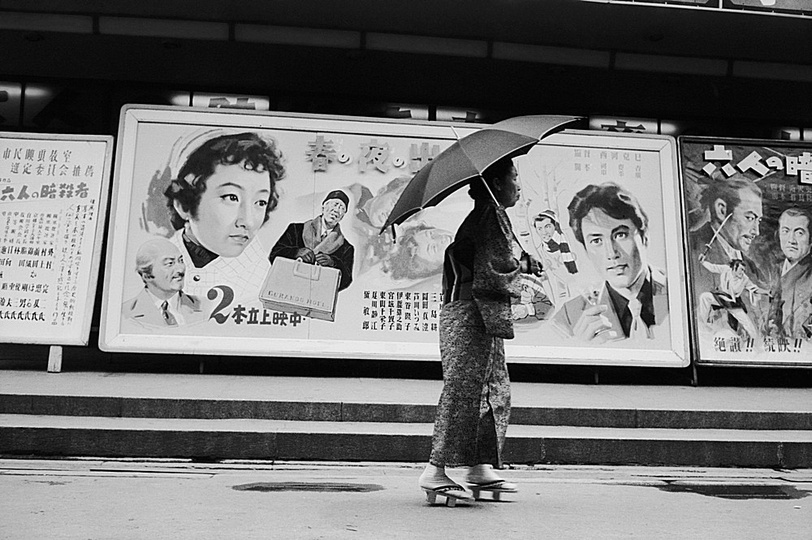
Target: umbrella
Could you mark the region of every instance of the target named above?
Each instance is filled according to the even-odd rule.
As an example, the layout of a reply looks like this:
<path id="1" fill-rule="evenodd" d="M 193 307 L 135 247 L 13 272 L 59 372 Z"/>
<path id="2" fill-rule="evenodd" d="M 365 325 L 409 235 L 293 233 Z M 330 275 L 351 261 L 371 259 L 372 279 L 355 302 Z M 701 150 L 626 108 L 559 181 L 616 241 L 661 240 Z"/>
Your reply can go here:
<path id="1" fill-rule="evenodd" d="M 435 205 L 474 178 L 479 177 L 491 165 L 503 158 L 525 154 L 544 137 L 563 128 L 567 124 L 579 120 L 579 117 L 550 115 L 530 115 L 510 118 L 474 132 L 455 142 L 418 171 L 406 187 L 396 203 L 381 231 L 395 224 L 401 223 L 411 215 L 429 206 Z"/>

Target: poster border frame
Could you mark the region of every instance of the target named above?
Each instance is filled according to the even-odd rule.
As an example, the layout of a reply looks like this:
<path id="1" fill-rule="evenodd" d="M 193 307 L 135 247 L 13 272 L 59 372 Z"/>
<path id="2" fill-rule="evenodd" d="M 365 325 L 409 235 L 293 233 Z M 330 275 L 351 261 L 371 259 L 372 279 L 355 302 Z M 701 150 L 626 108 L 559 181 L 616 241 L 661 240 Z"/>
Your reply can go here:
<path id="1" fill-rule="evenodd" d="M 690 257 L 689 234 L 687 224 L 683 219 L 683 246 L 684 268 L 687 276 L 686 283 L 687 292 L 686 297 L 689 316 L 688 326 L 690 332 L 689 337 L 692 361 L 695 366 L 746 368 L 789 368 L 812 369 L 812 364 L 802 364 L 784 361 L 752 360 L 739 359 L 730 361 L 708 360 L 703 360 L 701 356 L 697 322 L 695 314 L 697 306 L 694 300 L 693 289 L 693 283 L 694 277 L 689 263 Z M 794 147 L 812 149 L 810 142 L 804 141 L 760 138 L 742 138 L 722 136 L 707 136 L 682 135 L 677 138 L 678 153 L 679 157 L 680 199 L 683 216 L 687 216 L 687 203 L 685 195 L 685 178 L 682 160 L 683 154 L 682 150 L 683 142 L 714 143 L 721 143 L 728 142 L 739 145 L 752 146 L 778 145 L 786 147 Z"/>
<path id="2" fill-rule="evenodd" d="M 112 135 L 82 134 L 15 132 L 0 131 L 0 137 L 34 140 L 64 140 L 80 142 L 100 142 L 105 143 L 104 160 L 102 174 L 100 180 L 100 188 L 96 222 L 93 233 L 93 246 L 89 272 L 87 292 L 88 296 L 79 331 L 73 335 L 76 339 L 64 338 L 50 340 L 46 337 L 33 340 L 27 338 L 21 339 L 17 336 L 0 336 L 3 343 L 43 345 L 64 345 L 87 346 L 89 342 L 93 315 L 96 305 L 96 299 L 100 277 L 100 267 L 105 239 L 104 235 L 107 228 L 108 206 L 110 192 L 112 171 L 111 167 L 115 143 L 115 139 Z"/>
<path id="3" fill-rule="evenodd" d="M 561 347 L 571 350 L 579 350 L 579 354 L 563 355 L 559 357 L 550 355 L 541 358 L 546 361 L 536 363 L 551 365 L 580 365 L 602 367 L 688 368 L 692 363 L 687 320 L 686 302 L 687 297 L 685 253 L 681 245 L 670 250 L 667 242 L 666 249 L 667 256 L 678 259 L 665 269 L 669 283 L 669 320 L 672 331 L 670 350 L 633 349 L 611 348 L 612 355 L 600 359 L 604 362 L 590 362 L 597 348 Z M 638 145 L 633 148 L 657 152 L 661 156 L 660 173 L 670 172 L 672 180 L 668 183 L 661 176 L 661 186 L 663 193 L 663 208 L 668 207 L 666 197 L 670 196 L 676 211 L 674 215 L 676 234 L 672 235 L 673 240 L 682 244 L 684 225 L 684 217 L 681 205 L 680 163 L 676 138 L 669 135 L 630 133 L 615 133 L 599 130 L 565 130 L 545 138 L 539 145 L 556 144 L 559 134 L 613 138 L 617 141 L 617 148 L 629 148 L 621 140 L 644 140 L 649 147 L 643 148 Z M 506 348 L 510 363 L 534 363 L 535 358 L 520 355 L 510 351 L 513 347 L 506 341 Z M 678 293 L 679 298 L 671 298 L 672 291 Z M 656 359 L 652 362 L 652 353 L 656 353 Z"/>
<path id="4" fill-rule="evenodd" d="M 657 350 L 647 349 L 614 348 L 599 362 L 593 361 L 597 349 L 573 346 L 547 347 L 547 351 L 527 354 L 531 346 L 521 345 L 512 353 L 513 346 L 506 342 L 509 363 L 682 368 L 690 365 L 685 295 L 684 256 L 678 245 L 681 240 L 683 223 L 680 207 L 679 176 L 676 139 L 666 135 L 618 133 L 590 130 L 564 130 L 564 134 L 593 138 L 616 139 L 615 146 L 626 149 L 658 152 L 663 208 L 674 209 L 675 232 L 672 236 L 676 245 L 668 251 L 666 270 L 669 281 L 669 294 L 675 293 L 669 302 L 672 313 L 670 320 L 672 332 L 667 346 Z M 112 265 L 126 252 L 122 242 L 113 242 L 118 237 L 125 238 L 130 226 L 116 218 L 117 207 L 127 203 L 120 200 L 132 186 L 121 184 L 124 170 L 130 171 L 135 159 L 135 148 L 126 148 L 123 141 L 136 140 L 138 125 L 149 122 L 195 126 L 210 124 L 226 128 L 249 128 L 242 119 L 248 116 L 259 119 L 251 129 L 307 129 L 298 124 L 284 125 L 286 118 L 316 122 L 347 122 L 357 125 L 372 124 L 402 128 L 410 125 L 422 131 L 425 138 L 425 129 L 437 130 L 439 138 L 458 138 L 489 125 L 402 119 L 263 111 L 253 111 L 129 104 L 122 107 L 118 134 L 119 152 L 117 152 L 111 204 L 104 290 L 109 291 L 113 278 Z M 314 339 L 302 340 L 275 338 L 273 350 L 269 350 L 267 338 L 241 337 L 240 349 L 227 352 L 225 347 L 213 350 L 196 336 L 183 336 L 184 346 L 167 346 L 163 339 L 143 340 L 144 336 L 121 333 L 120 311 L 108 295 L 104 294 L 100 324 L 99 349 L 109 352 L 130 352 L 282 357 L 435 361 L 439 358 L 437 343 L 364 342 L 363 349 L 356 345 L 336 350 L 334 340 Z M 559 134 L 553 134 L 541 143 L 554 143 Z M 261 117 L 273 117 L 273 122 L 263 123 Z M 181 113 L 177 118 L 166 116 L 168 112 Z M 449 133 L 440 137 L 440 130 L 450 128 Z M 410 136 L 407 130 L 397 135 Z"/>
<path id="5" fill-rule="evenodd" d="M 154 105 L 126 104 L 121 108 L 117 139 L 119 146 L 116 157 L 112 190 L 104 282 L 104 290 L 108 292 L 112 278 L 111 263 L 124 248 L 109 241 L 116 237 L 119 224 L 129 231 L 129 226 L 114 219 L 122 189 L 130 189 L 131 185 L 123 186 L 120 180 L 122 168 L 134 163 L 134 152 L 124 150 L 122 142 L 129 135 L 134 136 L 140 122 L 151 122 L 195 126 L 207 125 L 192 119 L 197 118 L 222 119 L 216 126 L 227 128 L 245 128 L 246 124 L 231 120 L 241 117 L 266 117 L 284 120 L 347 122 L 358 124 L 384 124 L 436 130 L 448 129 L 448 134 L 441 139 L 460 138 L 487 125 L 454 122 L 383 118 L 307 113 Z M 385 357 L 389 360 L 432 361 L 438 356 L 437 343 L 423 343 L 365 342 L 364 351 L 351 350 L 326 353 L 335 344 L 332 340 L 280 338 L 274 340 L 280 346 L 269 354 L 266 338 L 240 337 L 243 347 L 230 353 L 201 345 L 198 337 L 184 336 L 157 336 L 185 339 L 185 347 L 167 350 L 161 339 L 152 338 L 148 343 L 141 343 L 143 336 L 136 336 L 137 345 L 128 344 L 127 334 L 120 333 L 120 310 L 111 305 L 109 294 L 104 294 L 102 300 L 99 340 L 99 349 L 106 352 L 135 352 L 169 354 L 283 357 L 361 359 L 375 355 Z M 301 129 L 300 125 L 265 125 L 259 123 L 250 129 Z M 188 115 L 189 119 L 173 121 L 163 118 L 164 113 L 179 113 Z"/>

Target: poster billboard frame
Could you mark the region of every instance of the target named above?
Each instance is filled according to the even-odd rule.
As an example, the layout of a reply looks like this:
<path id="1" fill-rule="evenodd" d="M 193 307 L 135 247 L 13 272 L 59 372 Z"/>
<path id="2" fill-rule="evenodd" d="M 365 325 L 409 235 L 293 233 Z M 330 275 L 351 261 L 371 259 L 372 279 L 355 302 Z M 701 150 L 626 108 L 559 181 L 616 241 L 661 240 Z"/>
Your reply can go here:
<path id="1" fill-rule="evenodd" d="M 68 141 L 78 143 L 104 144 L 104 150 L 101 162 L 92 165 L 101 165 L 102 169 L 98 186 L 98 193 L 92 193 L 99 198 L 93 224 L 84 235 L 91 234 L 92 249 L 86 274 L 77 278 L 80 288 L 80 295 L 84 303 L 84 311 L 78 314 L 80 322 L 68 325 L 70 330 L 67 336 L 54 336 L 41 332 L 36 335 L 1 335 L 0 341 L 10 343 L 58 346 L 63 345 L 88 346 L 98 284 L 109 197 L 112 160 L 114 149 L 114 137 L 107 135 L 81 134 L 56 134 L 17 132 L 0 132 L 0 138 L 16 139 L 28 141 Z"/>
<path id="2" fill-rule="evenodd" d="M 780 273 L 780 240 L 778 225 L 781 214 L 790 207 L 801 207 L 812 213 L 812 171 L 802 184 L 799 173 L 791 173 L 786 169 L 788 156 L 794 160 L 805 153 L 809 160 L 812 146 L 809 142 L 785 140 L 703 136 L 680 136 L 678 140 L 680 163 L 681 203 L 683 207 L 685 237 L 684 241 L 685 263 L 688 276 L 688 299 L 691 352 L 695 366 L 798 368 L 812 368 L 812 360 L 804 360 L 804 350 L 811 351 L 809 339 L 797 341 L 767 330 Z M 714 316 L 714 312 L 726 312 L 710 294 L 724 290 L 718 277 L 712 289 L 706 282 L 707 274 L 700 269 L 696 250 L 702 247 L 709 263 L 713 252 L 708 244 L 719 243 L 718 238 L 724 236 L 719 232 L 713 242 L 698 242 L 699 232 L 688 217 L 701 210 L 699 195 L 703 184 L 741 178 L 758 186 L 761 215 L 758 219 L 759 229 L 747 251 L 739 248 L 738 252 L 744 262 L 745 273 L 758 288 L 751 295 L 746 288 L 741 295 L 745 315 L 752 323 L 757 336 L 748 342 L 745 327 L 728 331 L 734 324 L 731 319 L 725 326 L 723 317 Z M 711 324 L 725 331 L 715 333 L 711 344 L 709 330 Z M 794 182 L 803 187 L 793 188 L 790 195 L 790 187 Z M 732 223 L 735 219 L 735 211 L 730 213 Z M 704 325 L 703 318 L 714 321 Z M 728 245 L 740 248 L 732 240 Z M 789 200 L 784 204 L 784 190 Z M 752 270 L 758 268 L 758 276 Z"/>
<path id="3" fill-rule="evenodd" d="M 657 349 L 623 347 L 622 335 L 619 342 L 609 343 L 596 355 L 596 349 L 576 346 L 562 347 L 547 347 L 542 360 L 527 348 L 506 342 L 506 352 L 511 362 L 606 366 L 684 368 L 691 364 L 686 297 L 684 255 L 682 247 L 683 221 L 680 202 L 678 160 L 676 139 L 670 136 L 632 133 L 609 133 L 602 131 L 566 130 L 546 138 L 536 146 L 544 148 L 591 147 L 600 153 L 609 155 L 641 152 L 657 155 L 656 174 L 660 175 L 658 189 L 662 194 L 660 212 L 664 228 L 662 238 L 647 238 L 648 244 L 663 242 L 662 250 L 665 260 L 662 268 L 667 278 L 669 336 L 667 345 Z M 641 199 L 641 194 L 634 191 L 633 196 Z M 600 172 L 595 174 L 596 179 L 602 177 Z M 566 222 L 562 215 L 561 226 Z M 646 212 L 652 216 L 650 207 Z"/>
<path id="4" fill-rule="evenodd" d="M 335 340 L 310 338 L 306 339 L 273 338 L 271 347 L 268 338 L 250 336 L 226 336 L 216 341 L 210 336 L 179 336 L 157 334 L 150 336 L 122 333 L 121 304 L 124 294 L 119 290 L 114 297 L 107 293 L 131 271 L 122 268 L 124 257 L 132 258 L 133 249 L 125 246 L 132 212 L 125 208 L 130 204 L 132 170 L 136 161 L 134 143 L 139 127 L 150 124 L 171 123 L 182 127 L 204 125 L 218 128 L 258 130 L 296 129 L 305 123 L 310 131 L 329 133 L 339 125 L 345 124 L 342 132 L 349 132 L 351 127 L 380 131 L 382 135 L 425 137 L 445 140 L 449 145 L 458 138 L 486 126 L 458 123 L 272 112 L 206 110 L 178 107 L 129 105 L 122 108 L 108 236 L 107 267 L 101 320 L 100 349 L 112 352 L 132 352 L 264 356 L 401 360 L 438 360 L 439 354 L 436 339 L 429 342 L 343 341 L 337 346 Z M 571 153 L 579 144 L 605 147 L 614 153 L 635 152 L 647 153 L 658 185 L 655 193 L 662 193 L 666 200 L 656 199 L 656 205 L 665 209 L 667 225 L 659 228 L 666 236 L 657 240 L 662 250 L 669 282 L 668 291 L 671 315 L 667 330 L 657 343 L 658 349 L 653 350 L 644 345 L 618 344 L 614 349 L 546 346 L 542 352 L 530 346 L 505 343 L 509 361 L 513 363 L 604 365 L 661 367 L 686 367 L 689 363 L 685 306 L 684 275 L 680 245 L 682 220 L 679 211 L 676 141 L 670 136 L 622 134 L 588 131 L 568 130 L 546 138 L 540 146 L 560 147 Z M 463 189 L 460 195 L 470 202 Z"/>
<path id="5" fill-rule="evenodd" d="M 315 134 L 317 123 L 325 123 L 334 127 L 344 125 L 343 131 L 364 131 L 365 126 L 385 126 L 384 132 L 392 134 L 424 134 L 428 131 L 434 139 L 452 141 L 482 127 L 461 123 L 297 113 L 288 112 L 210 109 L 170 106 L 129 104 L 122 107 L 117 140 L 118 144 L 112 193 L 111 214 L 108 230 L 108 243 L 99 346 L 101 350 L 112 352 L 131 352 L 265 356 L 323 358 L 386 358 L 395 360 L 432 359 L 436 356 L 436 344 L 419 344 L 408 347 L 392 347 L 391 342 L 367 343 L 348 350 L 335 350 L 331 340 L 274 338 L 274 349 L 268 349 L 268 339 L 255 337 L 223 338 L 215 342 L 197 339 L 178 339 L 174 336 L 128 336 L 121 333 L 121 315 L 107 292 L 111 289 L 111 283 L 123 278 L 117 261 L 122 259 L 125 249 L 119 240 L 125 239 L 129 226 L 115 217 L 119 208 L 128 203 L 127 195 L 132 186 L 121 179 L 134 167 L 134 149 L 129 146 L 136 140 L 139 127 L 149 124 L 172 124 L 188 127 L 210 126 L 232 132 L 236 130 L 297 130 L 307 123 L 307 129 Z"/>

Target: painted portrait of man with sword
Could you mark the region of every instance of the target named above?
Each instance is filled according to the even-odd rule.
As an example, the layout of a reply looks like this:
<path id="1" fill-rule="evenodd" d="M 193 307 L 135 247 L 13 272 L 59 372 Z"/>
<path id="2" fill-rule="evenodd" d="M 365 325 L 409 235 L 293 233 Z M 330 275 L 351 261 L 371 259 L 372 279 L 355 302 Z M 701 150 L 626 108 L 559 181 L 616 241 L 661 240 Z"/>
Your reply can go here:
<path id="1" fill-rule="evenodd" d="M 762 191 L 754 181 L 741 173 L 728 178 L 712 181 L 703 191 L 700 198 L 701 207 L 706 211 L 708 219 L 702 226 L 690 233 L 691 260 L 694 284 L 694 293 L 703 305 L 702 300 L 721 294 L 729 294 L 730 279 L 725 278 L 726 273 L 716 270 L 720 268 L 736 268 L 742 276 L 746 276 L 754 291 L 762 291 L 768 277 L 751 256 L 751 247 L 760 233 L 760 226 L 763 216 Z M 734 332 L 743 319 L 750 323 L 742 325 L 751 338 L 757 339 L 755 326 L 746 314 L 752 311 L 752 299 L 747 297 L 740 298 L 736 294 L 737 314 L 731 322 Z M 724 307 L 718 302 L 713 302 L 720 308 Z"/>

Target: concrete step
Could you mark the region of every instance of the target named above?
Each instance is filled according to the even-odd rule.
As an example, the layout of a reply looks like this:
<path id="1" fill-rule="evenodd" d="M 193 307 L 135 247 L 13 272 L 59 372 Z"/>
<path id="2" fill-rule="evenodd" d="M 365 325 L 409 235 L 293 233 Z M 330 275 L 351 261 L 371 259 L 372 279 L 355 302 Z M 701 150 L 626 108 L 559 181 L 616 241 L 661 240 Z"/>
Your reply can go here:
<path id="1" fill-rule="evenodd" d="M 0 454 L 20 456 L 179 457 L 213 460 L 230 459 L 423 462 L 429 455 L 432 423 L 328 422 L 231 419 L 218 420 L 90 417 L 1 414 L 0 419 Z M 625 464 L 717 467 L 812 468 L 812 432 L 807 430 L 758 430 L 599 428 L 558 426 L 513 425 L 509 427 L 505 461 L 518 464 Z"/>
<path id="2" fill-rule="evenodd" d="M 123 397 L 83 395 L 0 394 L 0 414 L 17 414 L 137 418 L 216 419 L 243 419 L 336 422 L 430 423 L 434 421 L 435 404 L 325 401 L 295 401 L 235 399 Z M 511 416 L 511 425 L 530 425 L 629 428 L 776 430 L 812 430 L 812 411 L 743 410 L 734 408 L 725 410 L 616 407 L 604 406 L 597 408 L 587 401 L 583 406 L 557 407 L 547 405 L 513 406 Z"/>
<path id="3" fill-rule="evenodd" d="M 443 382 L 435 380 L 357 378 L 232 376 L 127 373 L 71 372 L 52 374 L 43 372 L 0 370 L 0 414 L 20 414 L 149 418 L 226 419 L 252 419 L 333 422 L 431 423 Z M 754 388 L 663 386 L 623 386 L 533 383 L 513 383 L 512 425 L 532 425 L 631 428 L 775 430 L 812 430 L 812 388 Z"/>
<path id="4" fill-rule="evenodd" d="M 216 376 L 136 373 L 58 373 L 0 370 L 0 455 L 134 457 L 193 457 L 208 459 L 408 461 L 425 462 L 429 453 L 434 411 L 443 383 L 436 380 L 305 377 Z M 795 468 L 812 467 L 812 390 L 803 388 L 761 388 L 579 385 L 569 384 L 513 383 L 513 409 L 505 459 L 514 463 L 679 465 Z"/>

